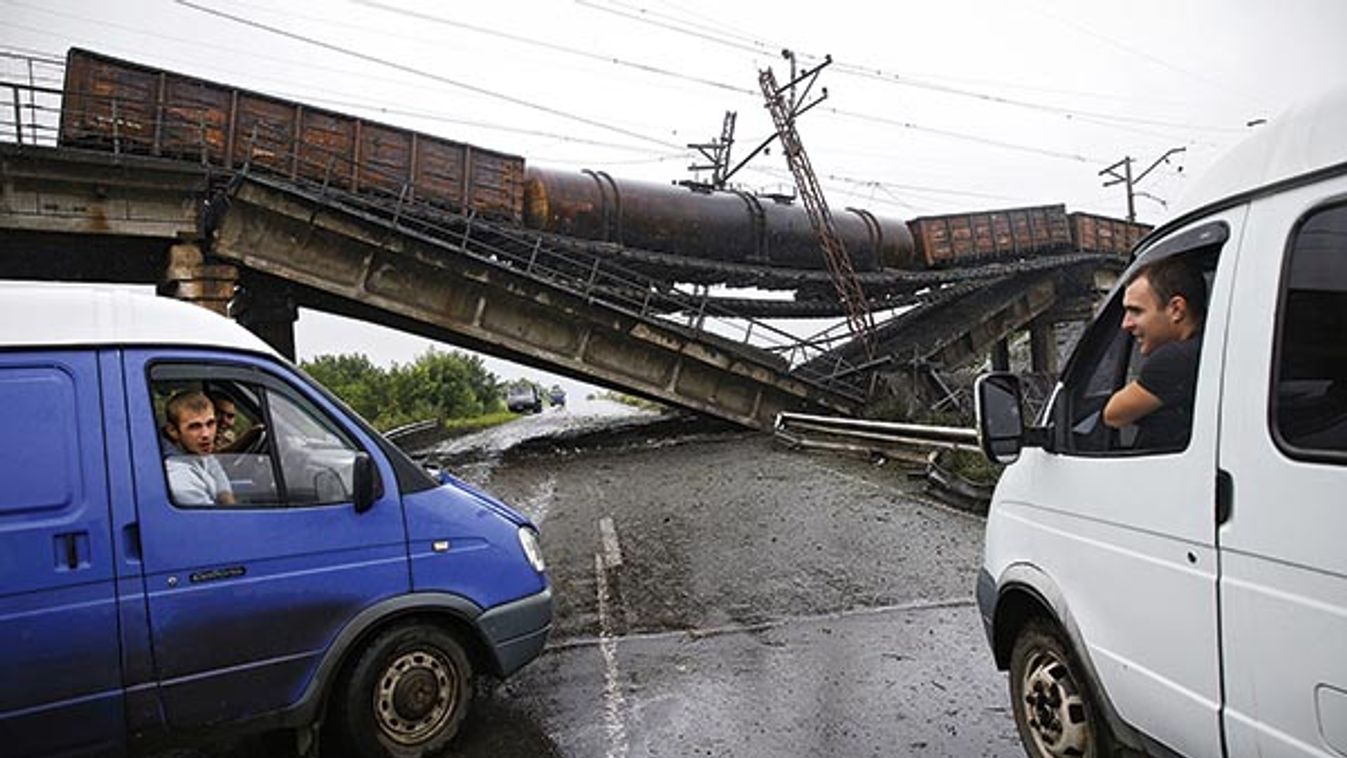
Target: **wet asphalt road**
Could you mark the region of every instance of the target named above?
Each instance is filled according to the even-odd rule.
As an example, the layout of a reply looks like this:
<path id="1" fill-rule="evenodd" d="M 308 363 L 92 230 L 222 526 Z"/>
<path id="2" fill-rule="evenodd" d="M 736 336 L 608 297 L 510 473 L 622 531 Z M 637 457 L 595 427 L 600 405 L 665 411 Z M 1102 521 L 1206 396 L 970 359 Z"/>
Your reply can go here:
<path id="1" fill-rule="evenodd" d="M 638 435 L 619 449 L 575 450 L 567 446 L 450 465 L 538 520 L 557 599 L 557 622 L 548 652 L 511 680 L 494 686 L 477 699 L 477 721 L 454 747 L 458 755 L 659 756 L 1022 756 L 1008 708 L 1004 675 L 994 671 L 972 597 L 984 521 L 931 501 L 896 467 L 788 451 L 761 435 L 732 434 L 648 443 Z M 558 413 L 522 419 L 515 433 L 567 423 Z"/>
<path id="2" fill-rule="evenodd" d="M 449 755 L 498 758 L 532 756 L 631 758 L 652 756 L 1023 756 L 1008 709 L 1005 676 L 994 669 L 972 598 L 983 520 L 930 501 L 896 466 L 784 450 L 765 436 L 737 433 L 649 440 L 628 408 L 600 408 L 551 410 L 440 449 L 450 469 L 515 505 L 539 524 L 556 600 L 555 630 L 544 655 L 504 683 L 482 680 L 472 711 Z M 593 428 L 617 447 L 579 448 L 574 434 Z"/>

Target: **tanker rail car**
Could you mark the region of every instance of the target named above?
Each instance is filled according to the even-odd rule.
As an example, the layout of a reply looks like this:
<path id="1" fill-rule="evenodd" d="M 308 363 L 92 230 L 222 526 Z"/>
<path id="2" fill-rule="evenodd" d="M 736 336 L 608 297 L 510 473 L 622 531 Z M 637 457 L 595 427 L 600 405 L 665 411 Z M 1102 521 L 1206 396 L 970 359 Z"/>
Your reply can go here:
<path id="1" fill-rule="evenodd" d="M 191 160 L 231 169 L 249 168 L 357 194 L 382 196 L 402 207 L 413 203 L 568 237 L 609 243 L 693 261 L 800 270 L 827 268 L 805 208 L 782 199 L 733 190 L 712 191 L 618 179 L 599 171 L 571 172 L 527 166 L 521 157 L 73 48 L 67 56 L 59 145 Z M 1066 250 L 1124 254 L 1150 227 L 1088 214 L 1070 214 L 1060 205 L 924 217 L 908 222 L 849 207 L 834 215 L 834 224 L 858 272 L 946 268 Z"/>

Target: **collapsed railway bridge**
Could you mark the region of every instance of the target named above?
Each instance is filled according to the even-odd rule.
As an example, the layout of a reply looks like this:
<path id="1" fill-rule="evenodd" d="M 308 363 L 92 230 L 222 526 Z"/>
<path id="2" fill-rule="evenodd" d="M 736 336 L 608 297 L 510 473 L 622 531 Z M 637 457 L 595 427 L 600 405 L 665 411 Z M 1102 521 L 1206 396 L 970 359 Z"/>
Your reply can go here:
<path id="1" fill-rule="evenodd" d="M 780 327 L 780 319 L 843 316 L 822 264 L 812 265 L 791 206 L 738 193 L 700 198 L 682 188 L 639 188 L 593 172 L 577 183 L 525 171 L 523 159 L 75 50 L 66 64 L 64 89 L 8 83 L 13 118 L 0 121 L 0 277 L 155 284 L 160 292 L 230 315 L 293 358 L 293 325 L 300 307 L 360 318 L 748 425 L 766 427 L 780 410 L 863 414 L 884 375 L 913 376 L 921 392 L 937 401 L 947 394 L 940 371 L 978 361 L 989 350 L 1003 364 L 1007 337 L 1029 330 L 1035 371 L 1054 371 L 1053 324 L 1088 316 L 1093 298 L 1115 278 L 1140 228 L 1050 207 L 894 222 L 857 210 L 846 228 L 858 253 L 857 275 L 875 312 L 898 314 L 876 322 L 873 357 L 844 329 L 801 338 Z M 712 296 L 711 283 L 790 293 L 786 298 L 748 299 Z M 748 209 L 736 236 L 707 224 L 739 207 Z"/>

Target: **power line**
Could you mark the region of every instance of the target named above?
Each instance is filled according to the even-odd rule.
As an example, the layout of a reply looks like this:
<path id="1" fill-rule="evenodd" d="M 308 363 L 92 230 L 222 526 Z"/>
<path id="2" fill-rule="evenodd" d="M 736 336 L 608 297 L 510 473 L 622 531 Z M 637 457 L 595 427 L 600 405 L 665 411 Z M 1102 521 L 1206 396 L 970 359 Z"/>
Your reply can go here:
<path id="1" fill-rule="evenodd" d="M 1193 125 L 1066 108 L 944 85 L 874 68 L 838 62 L 839 71 L 850 75 L 874 79 L 886 83 L 929 90 L 991 103 L 1012 106 L 1081 119 L 1094 119 L 1157 126 L 1176 129 L 1236 133 L 1243 130 L 1232 127 Z M 611 4 L 633 10 L 627 12 L 589 0 L 575 0 L 580 4 L 601 11 L 693 37 L 734 49 L 765 55 L 782 46 L 757 40 L 745 43 L 725 38 L 721 32 L 700 30 L 709 28 L 704 25 L 695 25 L 636 6 L 611 0 Z M 803 58 L 821 61 L 822 57 L 801 54 Z M 655 17 L 662 17 L 670 21 L 660 21 Z"/>
<path id="2" fill-rule="evenodd" d="M 307 88 L 301 94 L 278 88 L 270 91 L 276 96 L 335 107 L 355 107 L 384 114 L 404 116 L 443 123 L 457 124 L 510 133 L 550 138 L 573 143 L 621 150 L 656 154 L 656 149 L 618 143 L 570 136 L 559 133 L 454 117 L 429 112 L 389 106 L 376 100 L 353 100 L 334 98 L 315 97 L 315 93 L 332 92 L 316 88 Z M 3 0 L 7 3 L 77 20 L 109 26 L 137 35 L 169 40 L 234 53 L 244 52 L 230 47 L 208 43 L 198 43 L 166 35 L 152 34 L 136 28 L 79 15 L 30 6 L 10 0 Z M 297 65 L 314 71 L 335 73 L 347 76 L 358 75 L 373 81 L 394 84 L 402 83 L 395 79 L 371 77 L 367 74 L 274 56 L 256 55 L 257 58 L 289 65 Z M 63 66 L 66 60 L 50 52 L 33 50 L 44 64 Z M 0 20 L 0 25 L 49 36 L 60 36 L 44 30 Z M 184 61 L 167 57 L 172 62 L 197 66 L 201 61 Z M 0 57 L 21 58 L 31 57 L 25 53 L 6 56 L 0 51 Z M 30 50 L 26 48 L 6 46 L 13 50 Z M 266 81 L 278 82 L 282 81 L 263 77 Z"/>
<path id="3" fill-rule="evenodd" d="M 662 75 L 741 94 L 755 95 L 752 91 L 726 83 L 682 74 L 655 66 L 594 53 L 440 17 L 402 9 L 373 0 L 352 0 L 358 3 L 425 20 L 436 22 L 551 50 Z M 1098 162 L 1098 159 L 1012 143 L 889 119 L 884 117 L 830 108 L 824 110 L 833 114 L 912 129 L 950 138 L 978 142 L 985 145 L 1030 152 L 1041 155 L 1081 162 Z M 600 10 L 607 10 L 585 0 L 576 1 Z M 716 41 L 714 37 L 696 34 L 705 39 Z M 1152 135 L 1167 139 L 1168 135 Z"/>
<path id="4" fill-rule="evenodd" d="M 459 88 L 476 94 L 586 125 L 595 128 L 672 149 L 682 149 L 682 145 L 649 136 L 589 118 L 474 85 L 393 61 L 366 54 L 348 48 L 194 3 L 190 0 L 173 0 L 176 4 L 300 42 Z"/>
<path id="5" fill-rule="evenodd" d="M 866 121 L 900 127 L 906 129 L 934 134 L 945 137 L 978 143 L 986 145 L 1025 152 L 1082 163 L 1097 162 L 1099 160 L 1082 155 L 1024 145 L 948 130 L 923 126 L 915 123 L 834 108 L 823 108 L 824 111 L 840 116 Z"/>
<path id="6" fill-rule="evenodd" d="M 754 90 L 715 80 L 689 75 L 650 64 L 595 53 L 585 50 L 454 20 L 440 16 L 404 9 L 373 0 L 350 0 L 354 3 L 409 17 L 466 30 L 556 52 L 567 54 L 604 63 L 627 67 L 644 72 L 750 96 L 757 95 Z"/>
<path id="7" fill-rule="evenodd" d="M 1119 49 L 1132 55 L 1143 58 L 1163 67 L 1198 80 L 1210 85 L 1214 85 L 1228 92 L 1230 88 L 1227 82 L 1218 81 L 1204 75 L 1191 71 L 1141 49 L 1133 47 L 1107 36 L 1094 31 L 1087 27 L 1072 20 L 1056 16 L 1043 10 L 1040 3 L 1038 13 L 1057 22 Z M 1243 97 L 1248 97 L 1248 93 L 1243 93 Z"/>

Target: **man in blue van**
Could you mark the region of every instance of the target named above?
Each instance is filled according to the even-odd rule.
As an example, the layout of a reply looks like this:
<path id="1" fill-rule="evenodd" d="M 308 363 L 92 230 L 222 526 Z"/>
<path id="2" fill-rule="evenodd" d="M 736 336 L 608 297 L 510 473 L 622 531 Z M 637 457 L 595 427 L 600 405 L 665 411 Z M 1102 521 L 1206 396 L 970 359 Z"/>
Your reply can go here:
<path id="1" fill-rule="evenodd" d="M 1144 265 L 1132 275 L 1124 292 L 1122 328 L 1132 335 L 1144 360 L 1138 377 L 1111 396 L 1103 411 L 1103 422 L 1114 429 L 1136 423 L 1138 430 L 1134 450 L 1180 450 L 1186 447 L 1190 433 L 1202 331 L 1207 303 L 1206 286 L 1201 272 L 1185 261 L 1172 256 Z"/>
<path id="2" fill-rule="evenodd" d="M 200 391 L 184 391 L 173 394 L 165 405 L 166 424 L 164 431 L 174 445 L 164 462 L 171 494 L 175 503 L 182 505 L 232 505 L 236 502 L 228 479 L 222 467 L 213 454 L 216 434 L 216 410 L 209 397 Z"/>

